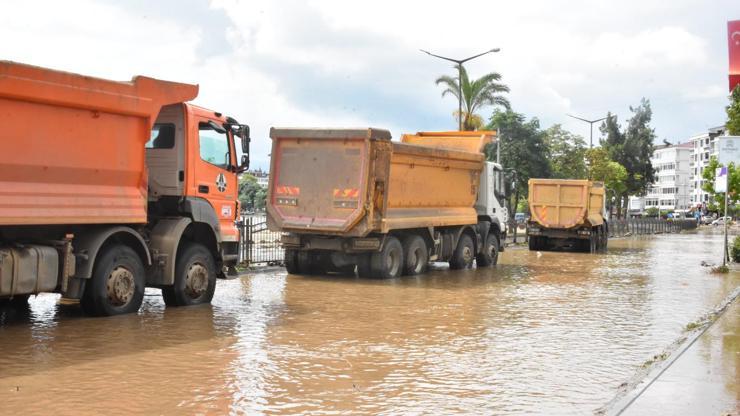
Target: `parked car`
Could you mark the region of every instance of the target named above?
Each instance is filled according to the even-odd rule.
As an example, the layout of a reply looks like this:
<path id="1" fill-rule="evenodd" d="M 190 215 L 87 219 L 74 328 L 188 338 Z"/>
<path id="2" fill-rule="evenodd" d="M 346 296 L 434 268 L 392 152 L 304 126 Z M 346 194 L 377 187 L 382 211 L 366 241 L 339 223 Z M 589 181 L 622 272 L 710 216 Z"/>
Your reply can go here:
<path id="1" fill-rule="evenodd" d="M 732 217 L 727 216 L 725 217 L 720 217 L 713 221 L 712 221 L 711 225 L 715 226 L 724 225 L 726 221 L 729 223 L 733 222 L 732 221 Z"/>
<path id="2" fill-rule="evenodd" d="M 515 220 L 517 224 L 524 224 L 526 221 L 526 217 L 525 213 L 519 212 L 517 213 L 515 213 Z"/>
<path id="3" fill-rule="evenodd" d="M 704 225 L 710 225 L 714 220 L 715 219 L 711 216 L 705 215 L 706 216 L 702 216 L 701 219 L 700 223 Z"/>

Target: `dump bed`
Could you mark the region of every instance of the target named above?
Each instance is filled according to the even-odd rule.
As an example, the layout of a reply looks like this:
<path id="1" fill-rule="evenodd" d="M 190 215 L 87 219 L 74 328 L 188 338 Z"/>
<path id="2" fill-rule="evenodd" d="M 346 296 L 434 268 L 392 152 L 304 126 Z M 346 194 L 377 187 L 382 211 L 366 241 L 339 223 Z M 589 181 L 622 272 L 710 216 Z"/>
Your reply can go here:
<path id="1" fill-rule="evenodd" d="M 191 100 L 197 96 L 198 86 L 162 81 L 145 77 L 135 77 L 131 82 L 117 82 L 10 62 L 0 60 L 0 144 L 0 225 L 120 223 L 146 223 L 147 189 L 147 175 L 145 161 L 145 144 L 150 138 L 151 127 L 163 105 Z"/>
<path id="2" fill-rule="evenodd" d="M 547 179 L 529 179 L 529 206 L 532 220 L 546 228 L 561 229 L 568 229 L 578 227 L 582 225 L 597 226 L 603 224 L 604 192 L 603 183 L 584 180 Z"/>
<path id="3" fill-rule="evenodd" d="M 372 232 L 386 232 L 395 229 L 450 225 L 475 224 L 478 218 L 474 207 L 480 174 L 483 167 L 484 158 L 480 150 L 493 137 L 490 132 L 454 135 L 447 133 L 423 133 L 405 136 L 403 143 L 392 142 L 388 130 L 371 129 L 271 129 L 273 143 L 267 206 L 269 227 L 277 230 L 304 233 L 323 233 L 335 235 L 364 236 Z M 442 137 L 447 141 L 443 146 L 438 143 Z"/>

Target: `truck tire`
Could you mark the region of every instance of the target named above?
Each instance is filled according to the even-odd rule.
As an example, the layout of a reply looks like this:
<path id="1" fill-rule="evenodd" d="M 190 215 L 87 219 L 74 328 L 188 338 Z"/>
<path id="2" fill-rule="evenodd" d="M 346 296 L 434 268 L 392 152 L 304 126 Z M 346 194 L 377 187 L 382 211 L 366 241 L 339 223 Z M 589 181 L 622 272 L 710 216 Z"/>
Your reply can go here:
<path id="1" fill-rule="evenodd" d="M 86 314 L 97 316 L 110 316 L 137 312 L 142 304 L 145 287 L 145 270 L 141 259 L 133 249 L 124 245 L 117 244 L 106 247 L 99 253 L 94 266 L 91 278 L 87 281 L 84 293 L 80 302 L 83 309 Z"/>
<path id="2" fill-rule="evenodd" d="M 608 229 L 606 225 L 602 223 L 602 233 L 601 250 L 604 252 L 608 251 L 607 250 L 608 244 Z"/>
<path id="3" fill-rule="evenodd" d="M 476 255 L 476 259 L 477 267 L 488 267 L 497 264 L 500 247 L 498 237 L 492 233 L 488 233 L 485 244 L 481 252 Z"/>
<path id="4" fill-rule="evenodd" d="M 162 295 L 166 306 L 186 306 L 199 304 L 210 303 L 214 295 L 216 282 L 216 268 L 212 253 L 204 246 L 198 243 L 182 242 L 186 245 L 179 251 L 176 260 L 174 285 L 162 289 Z"/>
<path id="5" fill-rule="evenodd" d="M 284 260 L 286 271 L 290 274 L 300 274 L 300 270 L 298 260 L 298 250 L 290 249 L 285 249 L 284 254 Z"/>
<path id="6" fill-rule="evenodd" d="M 391 236 L 386 237 L 382 249 L 378 252 L 372 253 L 370 260 L 370 273 L 371 277 L 383 279 L 387 279 L 399 277 L 402 273 L 404 263 L 403 248 L 398 238 Z"/>
<path id="7" fill-rule="evenodd" d="M 475 257 L 475 252 L 473 240 L 468 234 L 462 234 L 459 239 L 457 246 L 449 262 L 450 268 L 455 270 L 471 268 Z"/>
<path id="8" fill-rule="evenodd" d="M 409 235 L 403 241 L 404 261 L 403 274 L 406 275 L 413 276 L 422 274 L 426 272 L 429 260 L 429 251 L 425 241 L 420 235 Z"/>

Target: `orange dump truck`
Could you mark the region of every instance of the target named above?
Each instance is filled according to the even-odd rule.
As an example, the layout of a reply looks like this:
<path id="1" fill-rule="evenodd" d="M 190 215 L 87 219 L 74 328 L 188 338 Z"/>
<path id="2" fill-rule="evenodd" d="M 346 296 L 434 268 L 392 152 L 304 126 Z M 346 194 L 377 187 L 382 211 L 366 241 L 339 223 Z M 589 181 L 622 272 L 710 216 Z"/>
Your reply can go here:
<path id="1" fill-rule="evenodd" d="M 529 206 L 531 218 L 528 224 L 529 250 L 545 250 L 558 246 L 569 245 L 576 249 L 593 252 L 607 249 L 608 225 L 605 207 L 605 189 L 603 183 L 584 180 L 541 179 L 529 179 Z"/>
<path id="2" fill-rule="evenodd" d="M 225 271 L 237 261 L 239 233 L 234 223 L 238 212 L 237 174 L 248 166 L 249 129 L 227 116 L 186 103 L 198 95 L 198 86 L 157 80 L 139 76 L 128 82 L 116 82 L 0 60 L 0 194 L 0 300 L 25 301 L 31 293 L 58 292 L 65 298 L 78 299 L 86 312 L 96 315 L 112 315 L 138 311 L 146 286 L 161 288 L 166 305 L 185 305 L 211 302 L 217 277 L 225 277 Z M 237 161 L 237 151 L 245 155 Z"/>
<path id="3" fill-rule="evenodd" d="M 404 135 L 400 143 L 392 141 L 388 130 L 370 129 L 271 129 L 273 144 L 267 206 L 267 221 L 270 229 L 282 231 L 286 267 L 290 273 L 321 273 L 329 271 L 353 272 L 356 266 L 361 276 L 388 278 L 406 274 L 412 275 L 422 273 L 430 261 L 447 261 L 453 269 L 470 267 L 475 259 L 479 267 L 495 264 L 506 232 L 506 211 L 502 208 L 504 199 L 503 174 L 499 165 L 484 161 L 483 146 L 494 138 L 494 132 L 445 132 Z"/>

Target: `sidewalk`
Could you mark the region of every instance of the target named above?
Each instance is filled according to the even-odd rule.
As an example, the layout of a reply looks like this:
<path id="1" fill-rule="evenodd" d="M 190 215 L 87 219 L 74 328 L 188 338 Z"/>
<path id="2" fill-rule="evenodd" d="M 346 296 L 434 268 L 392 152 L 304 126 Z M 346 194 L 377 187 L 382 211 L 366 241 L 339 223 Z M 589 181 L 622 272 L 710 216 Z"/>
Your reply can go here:
<path id="1" fill-rule="evenodd" d="M 669 368 L 630 406 L 624 411 L 623 415 L 727 415 L 740 416 L 740 298 L 736 300 L 724 313 L 681 357 Z"/>

